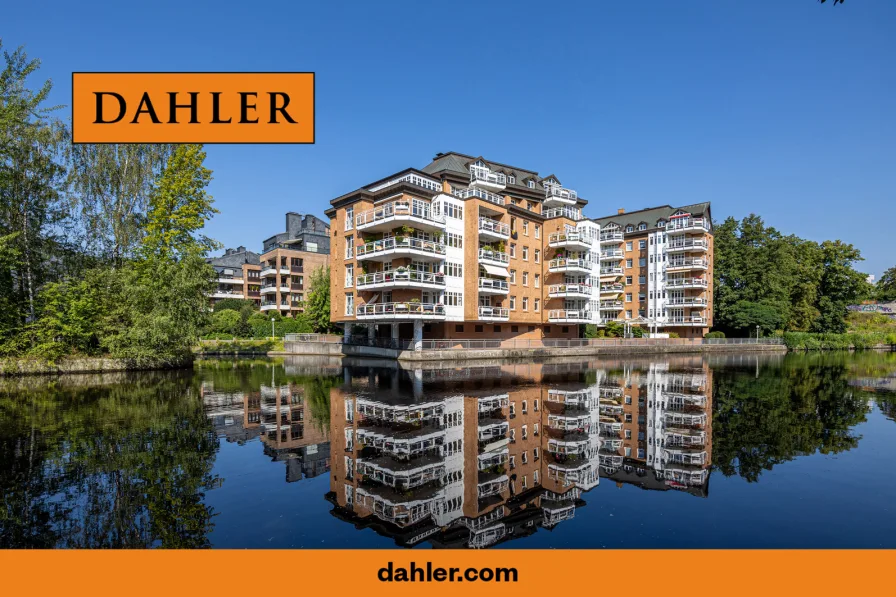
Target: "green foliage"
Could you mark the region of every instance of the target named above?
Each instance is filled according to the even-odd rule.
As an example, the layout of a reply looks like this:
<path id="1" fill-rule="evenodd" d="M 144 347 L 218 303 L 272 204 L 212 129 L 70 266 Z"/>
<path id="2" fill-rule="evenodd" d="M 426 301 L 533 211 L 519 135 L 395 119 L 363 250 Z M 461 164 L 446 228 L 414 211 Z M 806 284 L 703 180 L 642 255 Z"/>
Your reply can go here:
<path id="1" fill-rule="evenodd" d="M 607 337 L 624 337 L 624 326 L 622 323 L 611 321 L 606 324 L 605 331 Z"/>
<path id="2" fill-rule="evenodd" d="M 237 327 L 241 324 L 241 317 L 239 312 L 232 310 L 224 310 L 222 311 L 216 311 L 212 317 L 211 328 L 214 333 L 227 334 L 234 335 L 238 333 Z"/>
<path id="3" fill-rule="evenodd" d="M 251 300 L 231 298 L 218 300 L 213 307 L 216 313 L 221 311 L 230 310 L 239 312 L 247 307 L 251 310 L 254 310 L 254 304 Z"/>
<path id="4" fill-rule="evenodd" d="M 892 267 L 885 271 L 877 283 L 874 290 L 874 298 L 881 302 L 896 302 L 896 267 Z"/>
<path id="5" fill-rule="evenodd" d="M 859 350 L 872 348 L 883 345 L 893 345 L 896 338 L 896 333 L 875 332 L 838 334 L 834 333 L 825 333 L 787 332 L 783 334 L 783 339 L 788 349 L 797 351 L 812 350 L 845 350 L 854 349 Z"/>
<path id="6" fill-rule="evenodd" d="M 319 267 L 313 271 L 309 279 L 310 289 L 307 296 L 304 312 L 313 331 L 317 333 L 327 333 L 334 329 L 330 321 L 330 269 L 325 267 Z"/>
<path id="7" fill-rule="evenodd" d="M 724 332 L 718 331 L 711 331 L 711 332 L 706 333 L 705 338 L 712 339 L 722 339 L 726 337 Z"/>

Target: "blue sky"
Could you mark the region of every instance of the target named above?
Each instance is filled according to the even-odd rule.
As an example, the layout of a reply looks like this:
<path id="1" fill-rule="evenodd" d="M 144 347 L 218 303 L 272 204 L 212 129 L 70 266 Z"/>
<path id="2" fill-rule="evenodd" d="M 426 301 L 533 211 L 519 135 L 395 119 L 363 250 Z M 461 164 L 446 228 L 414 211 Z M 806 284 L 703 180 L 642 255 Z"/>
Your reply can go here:
<path id="1" fill-rule="evenodd" d="M 70 103 L 70 71 L 315 71 L 317 75 L 317 144 L 304 146 L 208 146 L 208 164 L 216 176 L 210 189 L 221 212 L 209 226 L 209 234 L 231 247 L 241 244 L 258 250 L 263 239 L 283 229 L 286 210 L 323 215 L 330 199 L 408 166 L 424 167 L 438 151 L 459 151 L 556 175 L 590 201 L 585 215 L 596 217 L 650 206 L 712 201 L 715 220 L 756 212 L 782 231 L 817 240 L 838 238 L 859 246 L 867 261 L 859 267 L 876 275 L 896 264 L 892 242 L 896 208 L 896 67 L 896 3 L 891 0 L 848 0 L 838 7 L 809 0 L 597 1 L 584 3 L 396 2 L 213 3 L 19 2 L 3 7 L 0 33 L 6 50 L 25 43 L 29 55 L 43 60 L 42 76 L 54 79 L 54 102 Z"/>

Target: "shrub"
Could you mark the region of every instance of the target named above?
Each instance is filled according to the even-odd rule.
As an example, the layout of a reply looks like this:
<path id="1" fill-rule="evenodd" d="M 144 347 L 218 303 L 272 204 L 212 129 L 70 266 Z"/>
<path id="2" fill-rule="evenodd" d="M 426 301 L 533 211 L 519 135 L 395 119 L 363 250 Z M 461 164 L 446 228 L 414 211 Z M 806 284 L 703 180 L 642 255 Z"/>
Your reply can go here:
<path id="1" fill-rule="evenodd" d="M 223 299 L 215 303 L 214 308 L 215 312 L 230 310 L 239 312 L 247 305 L 250 309 L 254 308 L 254 303 L 250 300 L 231 298 Z"/>
<path id="2" fill-rule="evenodd" d="M 708 339 L 713 339 L 717 338 L 722 339 L 726 337 L 723 331 L 709 331 L 704 337 Z"/>

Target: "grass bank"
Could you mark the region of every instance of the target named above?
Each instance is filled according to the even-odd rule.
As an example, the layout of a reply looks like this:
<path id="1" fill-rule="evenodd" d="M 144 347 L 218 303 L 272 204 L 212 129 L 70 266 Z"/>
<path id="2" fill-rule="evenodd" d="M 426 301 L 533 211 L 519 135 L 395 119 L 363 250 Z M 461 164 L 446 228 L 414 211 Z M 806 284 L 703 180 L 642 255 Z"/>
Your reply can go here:
<path id="1" fill-rule="evenodd" d="M 282 352 L 284 348 L 282 338 L 266 339 L 248 339 L 234 338 L 232 339 L 203 339 L 194 351 L 196 355 L 206 356 L 261 355 L 265 355 L 269 352 Z"/>
<path id="2" fill-rule="evenodd" d="M 853 332 L 842 334 L 834 334 L 830 333 L 820 334 L 801 332 L 788 332 L 783 334 L 784 343 L 790 351 L 835 350 L 861 350 L 881 348 L 896 345 L 896 332 Z"/>
<path id="3" fill-rule="evenodd" d="M 191 368 L 193 361 L 193 355 L 182 355 L 184 356 L 161 359 L 134 359 L 103 357 L 67 357 L 52 361 L 36 358 L 0 358 L 0 376 L 54 375 L 139 371 L 163 370 Z"/>

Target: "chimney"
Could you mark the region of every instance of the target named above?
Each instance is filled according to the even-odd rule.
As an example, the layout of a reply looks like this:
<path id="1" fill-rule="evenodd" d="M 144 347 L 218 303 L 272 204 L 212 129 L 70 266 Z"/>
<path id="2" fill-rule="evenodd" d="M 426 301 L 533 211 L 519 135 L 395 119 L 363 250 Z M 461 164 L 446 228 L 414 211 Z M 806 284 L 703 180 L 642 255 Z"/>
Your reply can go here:
<path id="1" fill-rule="evenodd" d="M 236 251 L 241 253 L 245 253 L 246 251 L 246 247 L 244 246 L 239 246 Z"/>
<path id="2" fill-rule="evenodd" d="M 625 213 L 625 209 L 623 208 L 619 208 L 617 214 L 619 215 L 623 215 Z"/>

